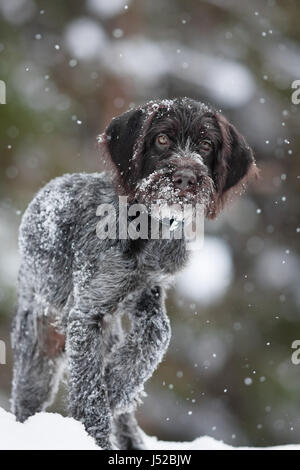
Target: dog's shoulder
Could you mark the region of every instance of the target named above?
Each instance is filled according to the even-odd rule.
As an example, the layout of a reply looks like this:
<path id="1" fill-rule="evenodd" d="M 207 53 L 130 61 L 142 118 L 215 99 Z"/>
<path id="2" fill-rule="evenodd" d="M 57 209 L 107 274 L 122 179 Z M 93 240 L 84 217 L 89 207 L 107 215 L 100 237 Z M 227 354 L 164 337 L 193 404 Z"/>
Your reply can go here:
<path id="1" fill-rule="evenodd" d="M 65 174 L 53 179 L 39 191 L 36 197 L 39 201 L 45 201 L 45 203 L 50 203 L 50 207 L 58 201 L 62 203 L 61 198 L 63 198 L 64 205 L 77 204 L 78 207 L 86 207 L 91 200 L 97 202 L 102 202 L 110 197 L 113 197 L 114 193 L 112 178 L 110 173 L 103 172 L 101 173 L 83 173 Z"/>
<path id="2" fill-rule="evenodd" d="M 99 204 L 111 202 L 115 194 L 113 187 L 111 175 L 108 173 L 79 173 L 75 174 L 66 174 L 52 180 L 40 189 L 27 208 L 22 218 L 19 235 L 21 251 L 23 245 L 29 241 L 31 244 L 35 242 L 46 247 L 51 248 L 55 246 L 62 240 L 70 237 L 70 232 L 76 231 L 78 227 L 89 223 L 90 219 L 96 220 L 96 209 Z"/>
<path id="3" fill-rule="evenodd" d="M 40 189 L 31 202 L 24 214 L 23 218 L 30 213 L 34 213 L 35 217 L 44 217 L 51 214 L 56 215 L 56 218 L 61 218 L 65 221 L 68 217 L 72 219 L 75 215 L 74 210 L 86 209 L 90 203 L 97 204 L 111 201 L 115 193 L 113 187 L 112 179 L 110 173 L 85 173 L 65 174 L 53 179 Z"/>

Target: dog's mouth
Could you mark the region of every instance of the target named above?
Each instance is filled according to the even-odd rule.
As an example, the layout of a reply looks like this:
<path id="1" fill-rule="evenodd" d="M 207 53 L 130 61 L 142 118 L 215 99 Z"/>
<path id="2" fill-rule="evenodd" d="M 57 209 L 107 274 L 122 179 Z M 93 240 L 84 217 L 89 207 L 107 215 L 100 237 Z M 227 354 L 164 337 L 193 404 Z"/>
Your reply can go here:
<path id="1" fill-rule="evenodd" d="M 153 204 L 161 206 L 173 206 L 177 205 L 182 208 L 186 205 L 194 206 L 198 204 L 208 207 L 214 198 L 215 190 L 213 180 L 205 173 L 198 175 L 196 181 L 190 186 L 187 184 L 185 188 L 177 187 L 178 181 L 175 176 L 174 178 L 175 170 L 170 170 L 158 169 L 139 182 L 136 188 L 135 195 L 135 199 L 140 203 L 145 204 L 148 208 Z M 179 211 L 174 211 L 174 219 L 179 219 Z"/>

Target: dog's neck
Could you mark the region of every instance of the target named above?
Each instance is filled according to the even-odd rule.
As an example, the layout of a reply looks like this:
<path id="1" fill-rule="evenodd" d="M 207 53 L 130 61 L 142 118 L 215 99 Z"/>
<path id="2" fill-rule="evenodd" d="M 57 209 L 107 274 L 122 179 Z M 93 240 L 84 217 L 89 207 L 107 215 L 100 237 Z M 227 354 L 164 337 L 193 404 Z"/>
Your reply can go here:
<path id="1" fill-rule="evenodd" d="M 139 217 L 138 208 L 139 202 L 133 198 L 127 197 L 125 195 L 116 193 L 113 203 L 115 207 L 117 224 L 117 234 L 120 234 L 120 223 L 123 224 L 122 234 L 127 234 L 127 237 L 117 237 L 116 241 L 124 255 L 135 258 L 137 263 L 141 265 L 153 266 L 153 269 L 158 269 L 167 274 L 173 274 L 182 269 L 188 259 L 189 252 L 183 229 L 183 225 L 172 229 L 172 220 L 168 222 L 167 220 L 153 220 L 150 211 L 146 211 L 143 219 L 146 224 L 146 237 L 139 237 L 135 240 L 128 235 L 128 227 Z M 154 238 L 151 230 L 155 226 L 158 230 L 159 237 Z M 182 236 L 178 240 L 176 230 L 181 230 Z M 121 204 L 125 202 L 125 207 Z M 162 238 L 163 232 L 165 238 Z"/>

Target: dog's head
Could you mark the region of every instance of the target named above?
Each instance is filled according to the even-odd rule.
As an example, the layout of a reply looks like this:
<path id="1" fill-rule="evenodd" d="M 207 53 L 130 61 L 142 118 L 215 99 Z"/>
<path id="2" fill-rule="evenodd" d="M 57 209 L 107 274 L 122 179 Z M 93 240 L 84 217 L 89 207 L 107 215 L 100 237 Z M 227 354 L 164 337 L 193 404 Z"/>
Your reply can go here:
<path id="1" fill-rule="evenodd" d="M 207 217 L 214 218 L 223 207 L 230 194 L 239 193 L 249 177 L 257 172 L 252 151 L 246 142 L 233 125 L 229 123 L 225 117 L 203 104 L 187 98 L 154 102 L 150 102 L 143 106 L 129 111 L 113 119 L 102 136 L 102 140 L 108 152 L 116 170 L 119 192 L 128 196 L 132 200 L 148 205 L 155 203 L 180 204 L 186 203 L 193 204 L 204 204 Z"/>

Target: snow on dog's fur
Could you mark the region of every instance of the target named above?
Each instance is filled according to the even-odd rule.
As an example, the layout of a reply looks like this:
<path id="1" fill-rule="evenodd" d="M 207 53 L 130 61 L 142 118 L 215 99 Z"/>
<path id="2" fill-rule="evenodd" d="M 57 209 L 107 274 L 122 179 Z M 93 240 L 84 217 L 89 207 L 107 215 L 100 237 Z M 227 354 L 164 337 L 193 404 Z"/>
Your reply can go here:
<path id="1" fill-rule="evenodd" d="M 172 280 L 173 275 L 185 265 L 188 255 L 184 238 L 164 240 L 100 239 L 95 235 L 98 224 L 97 209 L 100 204 L 109 204 L 118 211 L 118 195 L 127 195 L 130 204 L 137 202 L 147 205 L 155 202 L 204 204 L 206 216 L 213 219 L 221 209 L 231 193 L 237 193 L 250 175 L 256 172 L 252 151 L 238 132 L 225 118 L 201 103 L 185 98 L 148 103 L 113 119 L 99 141 L 102 153 L 110 158 L 114 173 L 65 175 L 52 181 L 37 194 L 24 214 L 20 229 L 21 268 L 19 273 L 18 306 L 13 328 L 14 369 L 12 407 L 17 419 L 21 421 L 42 410 L 52 401 L 61 372 L 66 366 L 69 374 L 69 407 L 71 416 L 83 423 L 87 431 L 101 448 L 139 449 L 147 445 L 134 417 L 134 410 L 143 395 L 144 384 L 152 375 L 167 349 L 170 338 L 170 325 L 164 306 L 165 291 Z M 120 319 L 125 312 L 131 320 L 131 330 L 124 335 Z"/>

